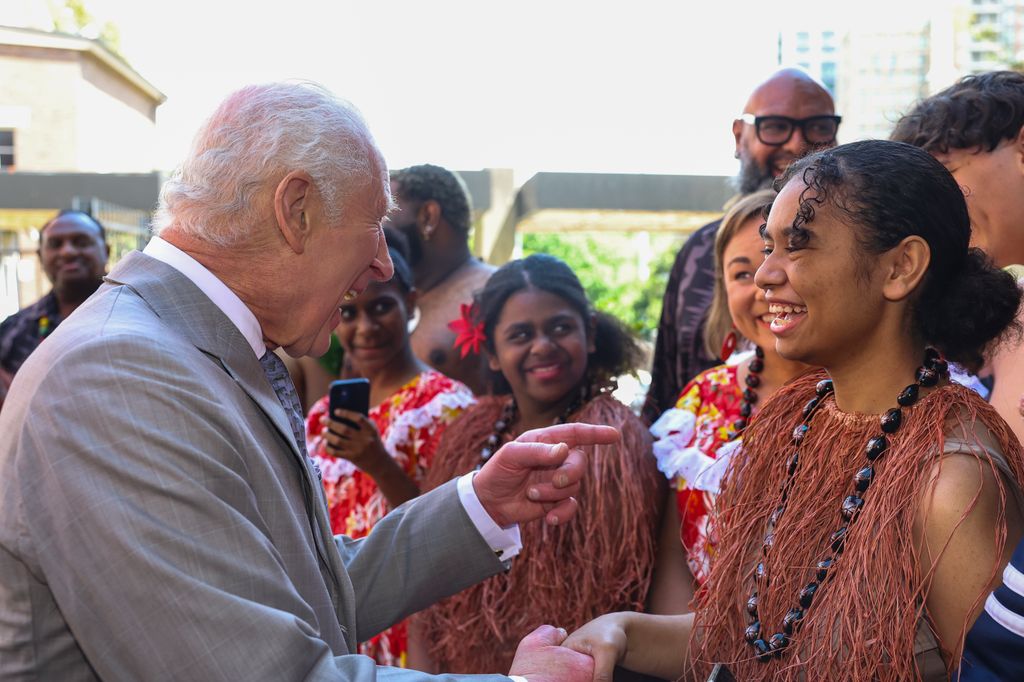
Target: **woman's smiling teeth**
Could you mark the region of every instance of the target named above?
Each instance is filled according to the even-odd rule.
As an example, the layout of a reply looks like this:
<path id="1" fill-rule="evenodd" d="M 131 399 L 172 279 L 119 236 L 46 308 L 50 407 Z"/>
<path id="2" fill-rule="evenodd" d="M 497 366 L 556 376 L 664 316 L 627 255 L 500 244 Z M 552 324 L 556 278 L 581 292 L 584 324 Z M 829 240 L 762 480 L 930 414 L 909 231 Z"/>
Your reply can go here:
<path id="1" fill-rule="evenodd" d="M 806 306 L 787 305 L 777 304 L 771 304 L 769 307 L 769 312 L 779 316 L 791 314 L 799 314 L 808 312 Z"/>
<path id="2" fill-rule="evenodd" d="M 531 367 L 526 371 L 529 373 L 540 379 L 547 379 L 552 378 L 558 375 L 561 369 L 561 363 L 555 363 L 553 364 L 549 364 Z"/>
<path id="3" fill-rule="evenodd" d="M 769 304 L 769 311 L 774 317 L 770 324 L 772 332 L 777 334 L 785 332 L 799 322 L 807 312 L 807 307 L 803 306 L 788 304 Z"/>

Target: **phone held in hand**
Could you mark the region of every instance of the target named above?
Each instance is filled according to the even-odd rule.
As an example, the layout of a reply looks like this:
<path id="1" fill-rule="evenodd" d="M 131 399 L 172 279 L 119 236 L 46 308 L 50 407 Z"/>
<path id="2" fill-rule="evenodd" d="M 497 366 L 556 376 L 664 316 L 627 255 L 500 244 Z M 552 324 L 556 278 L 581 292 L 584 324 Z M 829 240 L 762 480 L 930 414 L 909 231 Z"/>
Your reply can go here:
<path id="1" fill-rule="evenodd" d="M 357 412 L 368 416 L 369 404 L 370 382 L 364 378 L 349 379 L 333 381 L 329 388 L 329 414 L 333 419 L 335 410 L 340 409 Z M 349 423 L 354 427 L 357 425 Z"/>

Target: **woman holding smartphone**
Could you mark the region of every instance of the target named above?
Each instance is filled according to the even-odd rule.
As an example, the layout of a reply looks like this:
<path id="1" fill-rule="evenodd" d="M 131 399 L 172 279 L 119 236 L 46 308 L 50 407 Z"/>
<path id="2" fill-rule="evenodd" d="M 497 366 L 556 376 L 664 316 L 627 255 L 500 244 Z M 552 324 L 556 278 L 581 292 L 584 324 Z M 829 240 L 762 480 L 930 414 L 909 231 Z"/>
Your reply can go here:
<path id="1" fill-rule="evenodd" d="M 475 400 L 467 387 L 429 368 L 412 354 L 407 327 L 416 300 L 411 273 L 401 253 L 389 246 L 396 275 L 388 282 L 371 284 L 363 293 L 341 306 L 341 322 L 336 331 L 352 369 L 370 382 L 369 416 L 348 409 L 329 414 L 329 397 L 325 396 L 311 408 L 306 424 L 308 452 L 320 467 L 333 532 L 359 538 L 368 534 L 376 522 L 395 507 L 419 495 L 421 485 L 445 428 Z M 360 645 L 359 652 L 374 657 L 379 665 L 405 666 L 407 649 L 406 625 L 401 623 Z"/>

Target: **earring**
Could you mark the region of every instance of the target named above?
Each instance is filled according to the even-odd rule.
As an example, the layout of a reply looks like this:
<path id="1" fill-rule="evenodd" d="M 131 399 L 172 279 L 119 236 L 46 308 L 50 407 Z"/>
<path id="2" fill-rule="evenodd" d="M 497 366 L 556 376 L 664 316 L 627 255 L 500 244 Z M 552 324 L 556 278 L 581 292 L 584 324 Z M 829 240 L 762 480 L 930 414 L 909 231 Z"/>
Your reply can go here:
<path id="1" fill-rule="evenodd" d="M 431 238 L 434 230 L 434 226 L 428 223 L 424 228 L 423 233 L 423 237 L 424 241 L 429 241 Z"/>
<path id="2" fill-rule="evenodd" d="M 723 362 L 728 360 L 735 350 L 738 343 L 738 336 L 734 327 L 726 334 L 720 353 L 720 357 Z"/>

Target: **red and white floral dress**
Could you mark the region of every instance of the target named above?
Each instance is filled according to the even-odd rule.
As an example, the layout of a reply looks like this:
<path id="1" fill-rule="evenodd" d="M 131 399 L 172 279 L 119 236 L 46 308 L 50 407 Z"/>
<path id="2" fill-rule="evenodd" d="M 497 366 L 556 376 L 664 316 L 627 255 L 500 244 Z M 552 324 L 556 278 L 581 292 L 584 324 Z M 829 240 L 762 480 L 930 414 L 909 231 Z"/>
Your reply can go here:
<path id="1" fill-rule="evenodd" d="M 369 417 L 377 427 L 386 451 L 400 464 L 407 475 L 421 487 L 445 429 L 469 406 L 475 402 L 472 392 L 463 384 L 435 371 L 427 371 L 416 377 L 369 411 Z M 392 509 L 372 478 L 347 460 L 329 456 L 325 450 L 323 418 L 328 412 L 328 398 L 324 397 L 311 408 L 306 423 L 307 450 L 320 467 L 333 532 L 355 538 L 365 537 L 377 522 Z M 407 653 L 407 626 L 403 621 L 359 646 L 359 653 L 373 657 L 378 664 L 404 667 Z"/>
<path id="2" fill-rule="evenodd" d="M 716 542 L 709 520 L 729 458 L 740 447 L 740 439 L 734 439 L 735 429 L 732 424 L 741 416 L 742 388 L 738 381 L 736 365 L 719 365 L 700 374 L 684 387 L 674 408 L 667 411 L 650 427 L 655 440 L 653 450 L 659 468 L 670 480 L 675 491 L 681 522 L 681 540 L 686 551 L 689 568 L 698 585 L 702 585 L 708 576 Z"/>

